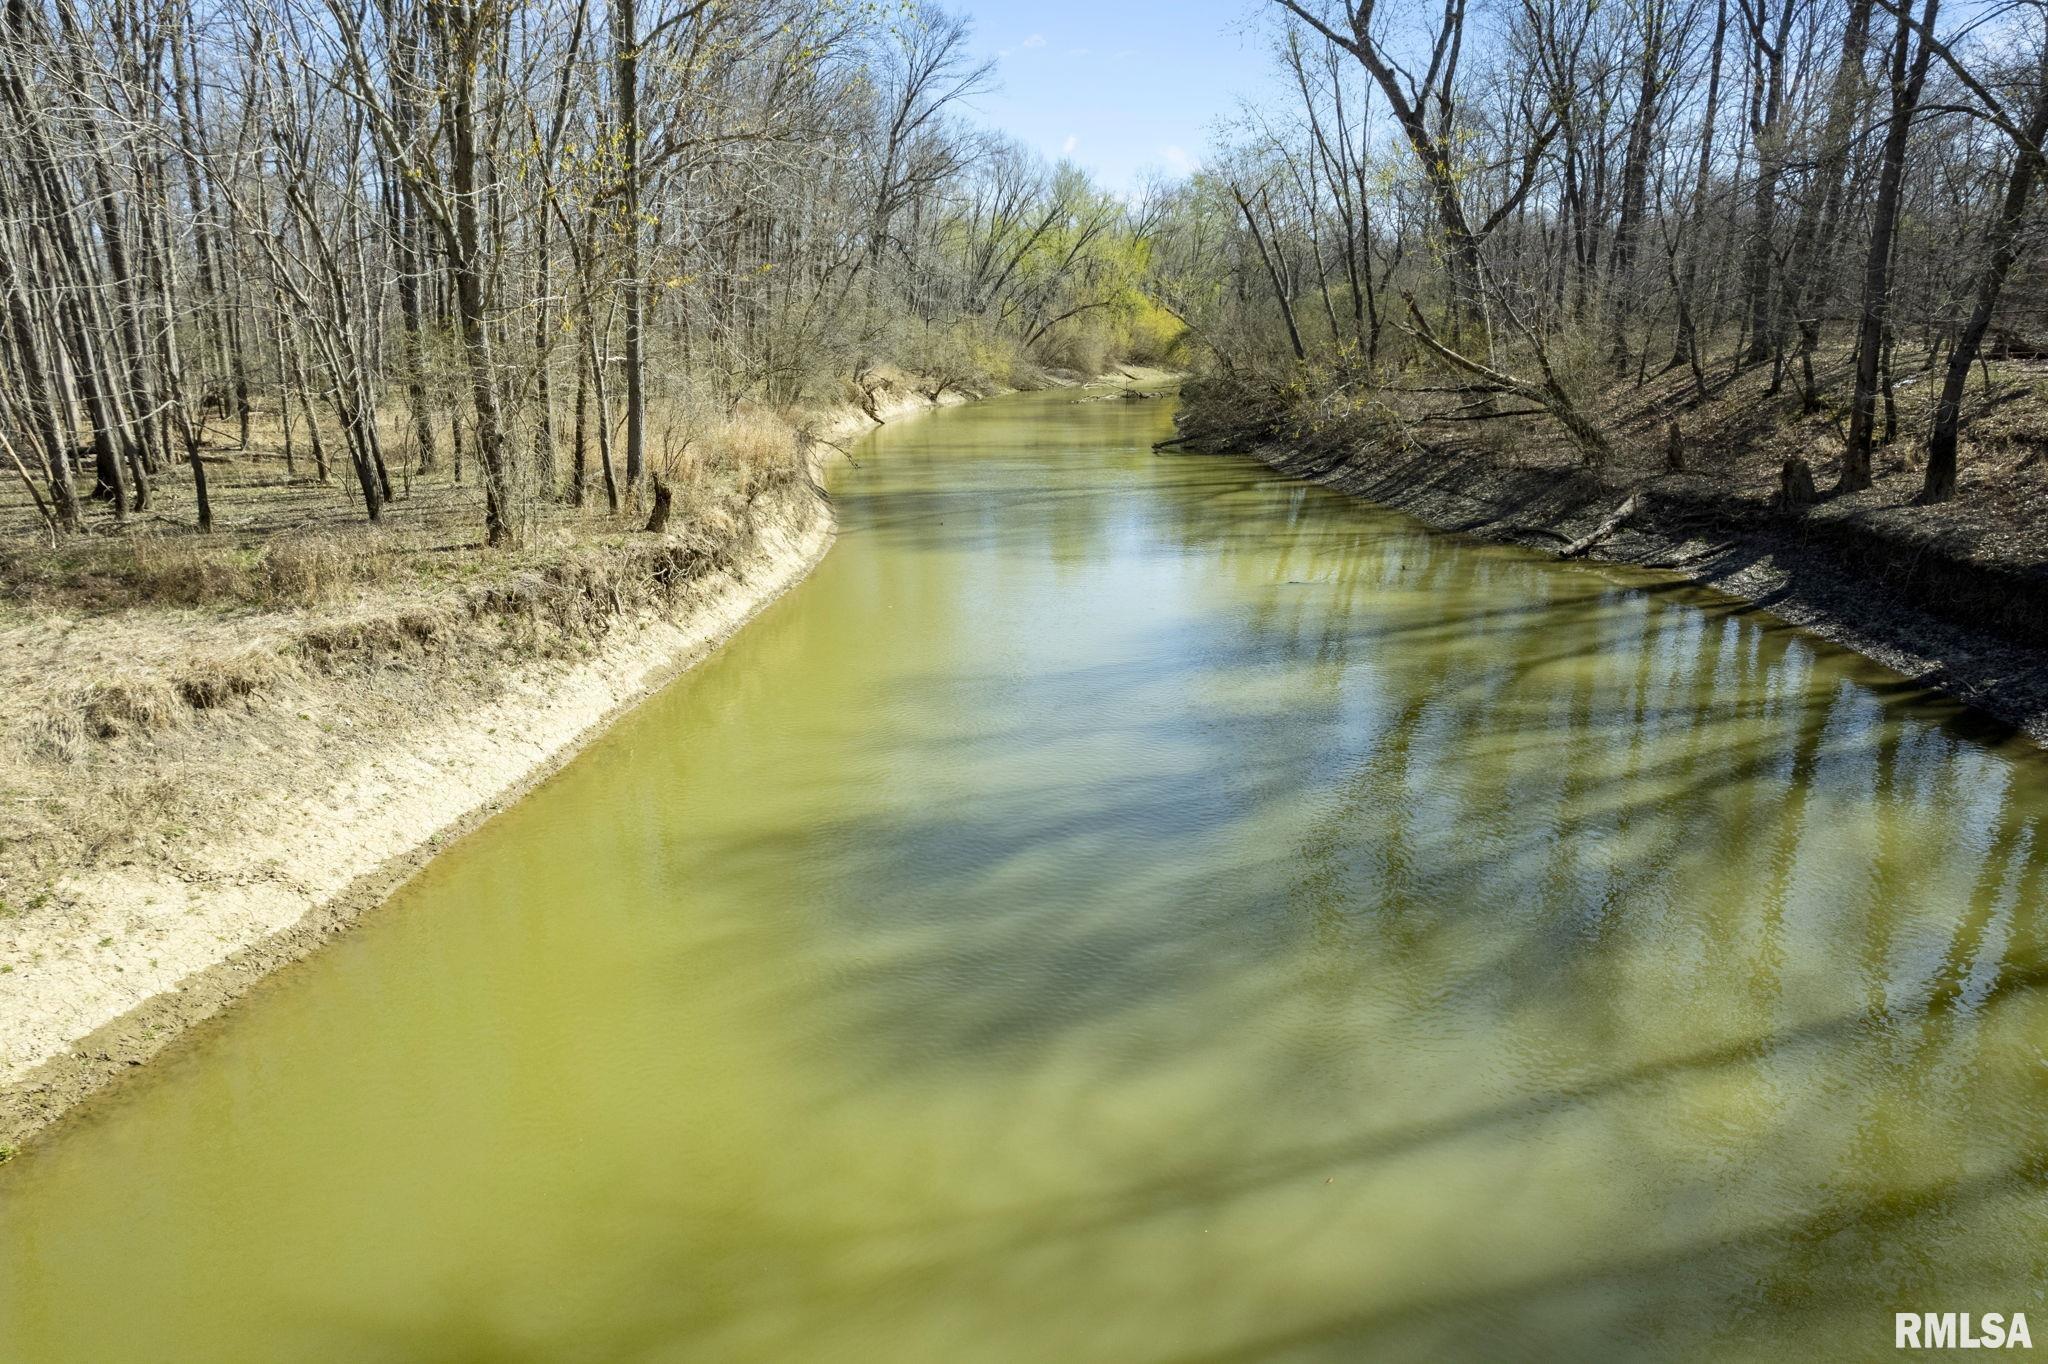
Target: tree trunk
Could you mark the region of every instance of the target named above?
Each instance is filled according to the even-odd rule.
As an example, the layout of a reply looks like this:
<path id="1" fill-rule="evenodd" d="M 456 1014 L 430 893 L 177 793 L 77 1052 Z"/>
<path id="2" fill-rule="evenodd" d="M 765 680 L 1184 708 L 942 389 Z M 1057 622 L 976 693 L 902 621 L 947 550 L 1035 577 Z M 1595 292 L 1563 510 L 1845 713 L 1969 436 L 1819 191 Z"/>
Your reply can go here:
<path id="1" fill-rule="evenodd" d="M 1863 100 L 1863 68 L 1875 0 L 1851 0 L 1841 51 L 1831 90 L 1815 176 L 1818 186 L 1809 191 L 1793 239 L 1779 317 L 1774 328 L 1782 335 L 1788 313 L 1799 329 L 1798 357 L 1801 369 L 1802 411 L 1809 415 L 1822 406 L 1813 371 L 1813 355 L 1819 340 L 1819 311 L 1831 274 L 1820 264 L 1829 257 L 1847 186 L 1847 167 L 1855 116 Z"/>
<path id="2" fill-rule="evenodd" d="M 1239 206 L 1264 266 L 1284 321 L 1292 351 L 1298 361 L 1306 363 L 1307 357 L 1290 299 L 1273 253 L 1269 249 L 1249 203 L 1244 195 L 1232 184 L 1231 191 Z"/>
<path id="3" fill-rule="evenodd" d="M 640 147 L 637 10 L 636 0 L 614 0 L 615 92 L 622 149 L 623 279 L 625 398 L 626 487 L 629 491 L 636 488 L 645 468 L 645 436 L 644 293 L 641 256 Z"/>
<path id="4" fill-rule="evenodd" d="M 1750 246 L 1746 268 L 1748 348 L 1743 362 L 1755 365 L 1772 354 L 1773 272 L 1778 183 L 1783 171 L 1787 130 L 1784 109 L 1787 52 L 1795 0 L 1781 0 L 1775 37 L 1766 37 L 1763 26 L 1768 7 L 1766 0 L 1758 0 L 1750 25 L 1752 47 L 1764 69 L 1760 101 L 1753 112 L 1752 125 L 1758 170 L 1752 190 L 1753 211 Z"/>
<path id="5" fill-rule="evenodd" d="M 2043 167 L 2042 144 L 2048 136 L 2048 47 L 2044 47 L 2034 105 L 2024 131 L 2026 145 L 2018 147 L 1998 213 L 1984 233 L 1984 259 L 1974 279 L 1972 312 L 1950 352 L 1932 422 L 1920 503 L 1937 503 L 1951 499 L 1955 494 L 1961 406 L 1970 370 L 1994 316 L 1999 296 L 2017 257 L 2029 199 Z"/>
<path id="6" fill-rule="evenodd" d="M 1715 126 L 1717 121 L 1727 23 L 1727 0 L 1719 0 L 1710 63 L 1710 72 L 1702 122 L 1693 193 L 1688 213 L 1691 242 L 1674 282 L 1678 320 L 1674 338 L 1673 364 L 1687 363 L 1694 373 L 1698 398 L 1704 402 L 1706 395 L 1704 370 L 1700 359 L 1693 301 L 1696 290 L 1701 249 L 1699 239 L 1702 234 L 1711 183 L 1711 168 Z"/>
<path id="7" fill-rule="evenodd" d="M 1857 341 L 1855 386 L 1851 408 L 1848 440 L 1836 492 L 1852 492 L 1870 487 L 1881 348 L 1890 313 L 1891 259 L 1904 178 L 1906 145 L 1932 54 L 1932 43 L 1924 39 L 1913 49 L 1914 28 L 1906 0 L 1902 0 L 1890 61 L 1891 117 L 1884 144 L 1865 272 Z M 1920 30 L 1931 38 L 1939 0 L 1924 0 Z"/>
<path id="8" fill-rule="evenodd" d="M 616 516 L 620 510 L 620 493 L 614 466 L 608 396 L 602 357 L 597 350 L 597 336 L 593 328 L 590 337 L 593 394 L 601 470 L 610 514 Z"/>
<path id="9" fill-rule="evenodd" d="M 447 123 L 450 184 L 454 213 L 451 261 L 458 322 L 468 363 L 478 457 L 485 485 L 486 542 L 496 548 L 511 538 L 512 495 L 497 378 L 494 367 L 485 287 L 479 185 L 479 156 L 476 120 L 476 54 L 470 50 L 476 35 L 450 53 L 451 83 Z M 480 22 L 474 14 L 466 16 L 472 24 Z"/>
<path id="10" fill-rule="evenodd" d="M 63 529 L 76 529 L 81 523 L 81 511 L 71 467 L 71 453 L 56 420 L 56 382 L 46 364 L 45 354 L 28 304 L 12 235 L 0 230 L 0 292 L 4 292 L 16 366 L 22 378 L 27 417 L 42 448 L 56 514 Z"/>
<path id="11" fill-rule="evenodd" d="M 1619 216 L 1608 255 L 1608 312 L 1612 323 L 1610 361 L 1617 372 L 1626 370 L 1628 357 L 1627 326 L 1631 311 L 1626 302 L 1633 280 L 1641 223 L 1647 207 L 1649 164 L 1662 90 L 1665 7 L 1654 2 L 1644 7 L 1643 46 L 1638 74 L 1637 106 L 1631 123 L 1624 158 Z"/>
<path id="12" fill-rule="evenodd" d="M 577 379 L 573 407 L 570 498 L 573 505 L 580 508 L 585 502 L 587 478 L 587 414 L 589 390 L 589 370 L 585 357 L 579 353 L 576 358 Z"/>
<path id="13" fill-rule="evenodd" d="M 672 509 L 672 490 L 657 472 L 652 479 L 653 505 L 649 518 L 644 528 L 648 533 L 665 533 Z"/>

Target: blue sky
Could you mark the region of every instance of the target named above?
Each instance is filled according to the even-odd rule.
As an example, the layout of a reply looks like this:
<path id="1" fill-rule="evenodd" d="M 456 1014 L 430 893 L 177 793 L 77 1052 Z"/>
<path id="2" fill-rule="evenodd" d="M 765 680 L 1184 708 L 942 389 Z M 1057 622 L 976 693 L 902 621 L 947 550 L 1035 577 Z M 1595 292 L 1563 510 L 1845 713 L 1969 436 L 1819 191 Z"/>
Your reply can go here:
<path id="1" fill-rule="evenodd" d="M 1134 188 L 1148 170 L 1184 171 L 1199 160 L 1217 121 L 1235 114 L 1240 98 L 1254 93 L 1269 81 L 1266 43 L 1246 21 L 1266 7 L 1263 0 L 1036 0 L 942 0 L 946 8 L 973 18 L 973 50 L 996 63 L 998 88 L 972 101 L 977 120 L 1004 131 L 1052 158 L 1067 157 L 1093 172 L 1108 188 Z"/>

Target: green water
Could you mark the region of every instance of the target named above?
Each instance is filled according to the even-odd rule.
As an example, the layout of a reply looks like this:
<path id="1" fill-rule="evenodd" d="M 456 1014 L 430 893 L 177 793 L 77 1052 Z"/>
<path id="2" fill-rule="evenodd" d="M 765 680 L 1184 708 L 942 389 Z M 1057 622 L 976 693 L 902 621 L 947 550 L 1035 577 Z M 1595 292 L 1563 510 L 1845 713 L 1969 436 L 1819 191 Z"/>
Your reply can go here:
<path id="1" fill-rule="evenodd" d="M 1165 404 L 1077 403 L 1057 393 L 1002 400 L 885 429 L 835 484 L 845 534 L 814 577 L 527 800 L 455 847 L 349 935 L 0 1174 L 0 1356 L 10 1361 L 431 1361 L 1889 1358 L 1895 1309 L 2024 1312 L 2048 1344 L 2047 771 L 2040 759 L 1869 665 L 1763 617 L 1648 580 L 1445 538 L 1234 461 L 1151 456 Z"/>

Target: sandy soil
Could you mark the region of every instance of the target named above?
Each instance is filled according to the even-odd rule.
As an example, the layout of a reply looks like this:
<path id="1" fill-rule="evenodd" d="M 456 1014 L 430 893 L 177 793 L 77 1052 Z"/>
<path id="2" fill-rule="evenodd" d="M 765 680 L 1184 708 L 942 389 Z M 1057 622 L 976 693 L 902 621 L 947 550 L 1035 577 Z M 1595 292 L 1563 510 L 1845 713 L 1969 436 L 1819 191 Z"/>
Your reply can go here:
<path id="1" fill-rule="evenodd" d="M 390 704 L 368 725 L 345 684 L 318 695 L 287 689 L 216 723 L 213 749 L 238 776 L 216 790 L 171 792 L 190 821 L 116 858 L 75 868 L 28 904 L 0 905 L 0 1153 L 13 1149 L 234 1001 L 264 977 L 309 953 L 384 898 L 442 847 L 544 779 L 627 708 L 710 652 L 812 568 L 833 542 L 830 501 L 799 485 L 762 499 L 751 537 L 727 562 L 691 582 L 680 607 L 616 622 L 584 657 L 530 660 L 479 670 L 477 659 L 424 655 L 394 677 L 365 680 L 359 692 L 445 693 L 446 705 L 419 707 L 407 723 L 390 723 Z M 868 417 L 849 409 L 819 430 L 827 442 L 848 440 L 869 427 Z M 878 412 L 891 419 L 930 408 L 927 400 L 903 394 Z M 183 786 L 211 786 L 180 769 Z"/>

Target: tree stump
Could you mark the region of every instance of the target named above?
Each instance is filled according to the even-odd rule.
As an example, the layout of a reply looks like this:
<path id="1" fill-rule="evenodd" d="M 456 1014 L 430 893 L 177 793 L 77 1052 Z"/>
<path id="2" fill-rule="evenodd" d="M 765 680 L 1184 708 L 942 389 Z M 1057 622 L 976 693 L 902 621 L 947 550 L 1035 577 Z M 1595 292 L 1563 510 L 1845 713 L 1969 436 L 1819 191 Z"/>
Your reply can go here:
<path id="1" fill-rule="evenodd" d="M 650 533 L 661 533 L 665 531 L 670 516 L 672 504 L 672 491 L 657 471 L 652 477 L 653 503 L 650 515 L 644 529 Z"/>
<path id="2" fill-rule="evenodd" d="M 1686 469 L 1683 440 L 1679 424 L 1674 420 L 1668 424 L 1666 442 L 1666 471 L 1670 473 L 1684 473 Z"/>
<path id="3" fill-rule="evenodd" d="M 1819 499 L 1811 469 L 1803 458 L 1794 456 L 1787 459 L 1782 467 L 1779 506 L 1782 510 L 1795 511 L 1815 504 Z"/>

